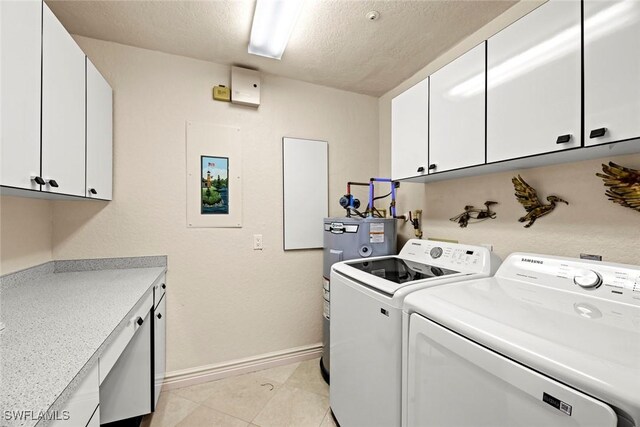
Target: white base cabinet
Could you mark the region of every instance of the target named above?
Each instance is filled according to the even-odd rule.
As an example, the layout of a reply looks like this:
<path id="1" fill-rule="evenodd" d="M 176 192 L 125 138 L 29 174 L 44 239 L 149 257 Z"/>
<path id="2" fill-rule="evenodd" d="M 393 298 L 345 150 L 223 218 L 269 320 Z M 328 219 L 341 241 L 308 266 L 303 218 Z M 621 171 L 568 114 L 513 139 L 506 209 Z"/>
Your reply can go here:
<path id="1" fill-rule="evenodd" d="M 429 173 L 441 172 L 485 163 L 485 101 L 486 47 L 484 42 L 434 73 L 430 78 L 429 161 L 431 165 Z"/>
<path id="2" fill-rule="evenodd" d="M 99 421 L 99 387 L 98 364 L 95 365 L 87 374 L 74 393 L 65 404 L 63 409 L 57 413 L 57 419 L 50 424 L 52 427 L 82 427 L 94 425 Z"/>
<path id="3" fill-rule="evenodd" d="M 165 377 L 166 367 L 166 297 L 162 291 L 162 296 L 154 311 L 154 388 L 153 409 L 155 410 Z"/>
<path id="4" fill-rule="evenodd" d="M 425 79 L 396 97 L 392 101 L 392 179 L 399 179 L 428 174 L 428 144 L 429 80 Z"/>
<path id="5" fill-rule="evenodd" d="M 151 320 L 152 312 L 148 311 L 141 326 L 120 356 L 118 360 L 100 386 L 101 422 L 103 424 L 146 414 L 151 412 L 151 347 L 152 343 L 151 338 Z"/>
<path id="6" fill-rule="evenodd" d="M 122 350 L 122 340 L 116 338 L 100 360 L 100 423 L 104 424 L 151 413 L 155 409 L 165 375 L 166 319 L 165 277 L 164 275 L 153 285 L 153 294 L 149 296 L 132 317 L 132 321 L 135 326 L 135 332 Z M 130 337 L 126 328 L 120 336 Z M 114 353 L 116 360 L 112 364 Z"/>
<path id="7" fill-rule="evenodd" d="M 585 145 L 589 146 L 640 137 L 640 2 L 631 0 L 621 1 L 584 0 L 584 68 L 585 90 L 584 94 L 585 114 Z"/>
<path id="8" fill-rule="evenodd" d="M 40 152 L 41 42 L 42 1 L 38 0 L 27 0 L 23 1 L 0 1 L 0 158 L 0 183 L 6 186 L 38 191 L 40 187 L 32 177 L 40 176 Z"/>
<path id="9" fill-rule="evenodd" d="M 495 162 L 580 147 L 581 139 L 581 1 L 550 0 L 488 40 L 487 97 L 487 162 Z"/>

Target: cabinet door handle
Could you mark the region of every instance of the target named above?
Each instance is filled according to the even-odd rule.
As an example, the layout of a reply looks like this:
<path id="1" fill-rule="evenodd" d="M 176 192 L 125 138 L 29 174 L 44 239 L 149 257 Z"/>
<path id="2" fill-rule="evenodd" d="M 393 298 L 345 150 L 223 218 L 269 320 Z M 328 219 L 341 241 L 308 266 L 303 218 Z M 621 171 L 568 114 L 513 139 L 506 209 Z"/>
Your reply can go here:
<path id="1" fill-rule="evenodd" d="M 417 168 L 417 172 L 420 173 L 424 172 L 425 168 L 422 166 L 421 166 Z"/>
<path id="2" fill-rule="evenodd" d="M 604 136 L 607 130 L 607 129 L 603 127 L 603 128 L 594 129 L 590 131 L 590 136 L 589 134 L 590 139 L 592 139 Z"/>
<path id="3" fill-rule="evenodd" d="M 59 187 L 59 185 L 54 179 L 50 179 L 48 182 L 48 183 L 51 187 L 55 187 L 55 188 Z"/>
<path id="4" fill-rule="evenodd" d="M 436 164 L 430 164 L 428 169 L 431 170 L 435 170 L 437 166 Z"/>
<path id="5" fill-rule="evenodd" d="M 162 283 L 164 284 L 161 285 L 162 289 L 166 289 L 166 284 Z"/>
<path id="6" fill-rule="evenodd" d="M 89 192 L 94 195 L 98 194 L 97 193 L 97 190 L 95 188 L 91 188 L 90 190 L 89 188 Z"/>
<path id="7" fill-rule="evenodd" d="M 557 144 L 562 144 L 570 142 L 572 135 L 570 134 L 564 134 L 566 135 L 562 135 L 558 136 L 556 143 Z"/>
<path id="8" fill-rule="evenodd" d="M 161 319 L 162 318 L 162 314 L 160 313 L 158 313 L 157 316 L 158 319 Z"/>
<path id="9" fill-rule="evenodd" d="M 44 179 L 42 177 L 38 176 L 32 176 L 31 179 L 33 181 L 40 185 L 45 185 L 46 183 Z"/>
<path id="10" fill-rule="evenodd" d="M 138 317 L 138 318 L 136 322 L 140 327 L 144 322 L 145 321 L 141 318 L 143 317 Z"/>

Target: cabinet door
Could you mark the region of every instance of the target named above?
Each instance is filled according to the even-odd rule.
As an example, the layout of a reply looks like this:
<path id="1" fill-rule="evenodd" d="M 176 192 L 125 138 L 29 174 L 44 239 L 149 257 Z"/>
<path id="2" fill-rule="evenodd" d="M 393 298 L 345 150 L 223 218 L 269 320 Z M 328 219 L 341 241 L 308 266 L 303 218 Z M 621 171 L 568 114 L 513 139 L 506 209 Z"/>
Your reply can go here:
<path id="1" fill-rule="evenodd" d="M 585 90 L 584 98 L 585 106 L 585 145 L 588 146 L 640 137 L 640 1 L 620 1 L 584 0 L 584 68 Z"/>
<path id="2" fill-rule="evenodd" d="M 483 43 L 434 73 L 430 78 L 429 161 L 431 165 L 429 173 L 439 172 L 481 164 L 485 163 L 485 60 L 486 49 Z"/>
<path id="3" fill-rule="evenodd" d="M 59 412 L 59 419 L 53 421 L 50 425 L 53 427 L 85 427 L 94 419 L 99 403 L 99 386 L 98 363 L 86 373 L 86 376 L 78 386 L 76 390 L 68 399 L 65 403 L 63 408 Z"/>
<path id="4" fill-rule="evenodd" d="M 0 1 L 0 138 L 0 185 L 39 190 L 40 186 L 31 177 L 40 175 L 40 116 L 41 22 L 42 2 L 38 0 Z"/>
<path id="5" fill-rule="evenodd" d="M 151 412 L 151 388 L 152 384 L 151 349 L 152 341 L 151 310 L 149 310 L 134 336 L 128 344 L 107 376 L 100 386 L 100 423 L 105 424 L 146 414 Z"/>
<path id="6" fill-rule="evenodd" d="M 42 174 L 47 184 L 42 188 L 46 191 L 81 196 L 85 196 L 85 55 L 48 7 L 43 3 L 42 102 Z"/>
<path id="7" fill-rule="evenodd" d="M 399 179 L 426 174 L 428 169 L 428 118 L 429 96 L 429 80 L 425 79 L 396 97 L 392 101 L 392 179 Z"/>
<path id="8" fill-rule="evenodd" d="M 86 147 L 87 153 L 86 176 L 87 184 L 86 197 L 111 200 L 112 196 L 112 90 L 110 86 L 91 62 L 87 59 L 86 77 L 87 81 L 87 130 L 87 138 Z"/>
<path id="9" fill-rule="evenodd" d="M 550 0 L 488 40 L 487 115 L 487 160 L 493 162 L 551 152 L 581 146 L 581 1 Z"/>
<path id="10" fill-rule="evenodd" d="M 166 366 L 166 295 L 164 295 L 154 311 L 154 395 L 153 406 L 155 410 L 165 376 Z"/>

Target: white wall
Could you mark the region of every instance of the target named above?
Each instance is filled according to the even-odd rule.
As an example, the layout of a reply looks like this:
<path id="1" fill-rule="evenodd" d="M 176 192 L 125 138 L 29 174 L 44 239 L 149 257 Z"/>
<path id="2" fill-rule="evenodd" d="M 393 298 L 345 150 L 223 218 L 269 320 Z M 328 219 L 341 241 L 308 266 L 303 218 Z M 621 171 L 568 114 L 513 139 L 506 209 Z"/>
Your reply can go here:
<path id="1" fill-rule="evenodd" d="M 330 204 L 331 214 L 342 215 L 337 202 L 348 180 L 366 180 L 378 172 L 378 104 L 375 98 L 268 75 L 263 76 L 262 104 L 257 110 L 211 100 L 212 86 L 229 83 L 230 67 L 117 44 L 78 37 L 77 41 L 114 88 L 114 193 L 112 202 L 54 202 L 54 259 L 167 254 L 169 258 L 168 297 L 168 370 L 173 371 L 222 362 L 320 342 L 322 311 L 322 254 L 320 250 L 284 252 L 282 248 L 282 169 L 281 137 L 288 136 L 329 141 Z M 187 120 L 204 121 L 241 127 L 244 139 L 244 227 L 240 229 L 186 229 L 185 184 L 185 124 Z M 253 233 L 264 235 L 264 251 L 252 251 Z"/>
<path id="2" fill-rule="evenodd" d="M 425 238 L 445 238 L 471 244 L 491 243 L 502 258 L 515 251 L 525 251 L 575 257 L 582 253 L 602 254 L 606 260 L 640 265 L 640 228 L 638 224 L 640 213 L 615 205 L 606 199 L 602 180 L 594 175 L 601 170 L 601 164 L 610 160 L 640 170 L 640 154 L 560 165 L 423 184 L 403 183 L 399 189 L 398 210 L 401 214 L 409 210 L 423 209 Z M 521 1 L 503 14 L 379 99 L 380 153 L 380 172 L 382 176 L 390 175 L 391 155 L 391 99 L 538 6 L 541 1 Z M 530 229 L 526 229 L 516 220 L 526 212 L 516 200 L 511 178 L 519 173 L 544 197 L 550 194 L 562 196 L 570 202 L 570 206 L 560 205 L 556 211 L 541 219 Z M 501 203 L 493 208 L 497 213 L 497 219 L 469 225 L 465 230 L 448 219 L 462 212 L 466 204 L 481 207 L 488 199 Z M 407 223 L 399 227 L 400 245 L 413 235 L 413 229 Z"/>
<path id="3" fill-rule="evenodd" d="M 47 200 L 7 196 L 0 196 L 0 275 L 31 267 L 52 260 L 53 240 L 52 202 Z"/>

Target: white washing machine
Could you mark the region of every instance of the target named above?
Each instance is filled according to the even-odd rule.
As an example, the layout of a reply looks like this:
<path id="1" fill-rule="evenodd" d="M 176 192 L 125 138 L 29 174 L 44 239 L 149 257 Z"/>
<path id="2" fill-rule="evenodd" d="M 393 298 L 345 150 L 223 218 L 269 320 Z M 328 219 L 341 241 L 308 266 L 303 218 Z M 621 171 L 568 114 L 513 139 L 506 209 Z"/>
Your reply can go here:
<path id="1" fill-rule="evenodd" d="M 407 369 L 403 373 L 405 426 L 492 426 L 592 426 L 605 427 L 640 426 L 640 267 L 539 255 L 517 253 L 510 255 L 493 277 L 415 292 L 405 300 L 406 313 Z"/>
<path id="2" fill-rule="evenodd" d="M 401 425 L 402 304 L 405 297 L 413 291 L 432 286 L 493 275 L 501 261 L 486 248 L 413 239 L 407 242 L 398 256 L 388 256 L 348 261 L 334 264 L 331 273 L 331 342 L 330 347 L 331 367 L 330 405 L 336 418 L 342 427 L 375 426 L 391 427 Z"/>

